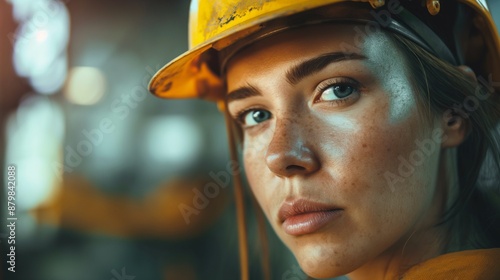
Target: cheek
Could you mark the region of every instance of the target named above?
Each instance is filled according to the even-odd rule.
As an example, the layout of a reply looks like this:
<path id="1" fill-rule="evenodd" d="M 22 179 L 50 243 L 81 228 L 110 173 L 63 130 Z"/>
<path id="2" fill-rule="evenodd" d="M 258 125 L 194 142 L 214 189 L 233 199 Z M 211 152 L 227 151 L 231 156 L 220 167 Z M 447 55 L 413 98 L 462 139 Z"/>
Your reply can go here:
<path id="1" fill-rule="evenodd" d="M 352 133 L 346 132 L 342 134 L 346 144 L 339 148 L 343 150 L 341 159 L 332 160 L 335 156 L 331 154 L 331 159 L 323 161 L 332 163 L 327 169 L 330 175 L 338 184 L 336 194 L 337 198 L 351 208 L 356 227 L 365 234 L 376 235 L 378 231 L 395 231 L 390 227 L 396 227 L 398 231 L 416 222 L 422 212 L 429 206 L 431 199 L 438 159 L 439 143 L 433 142 L 433 153 L 424 153 L 416 143 L 423 141 L 431 141 L 431 133 L 423 132 L 416 111 L 412 112 L 406 120 L 399 120 L 398 124 L 393 124 L 389 115 L 390 110 L 381 105 L 380 110 L 375 109 L 367 110 L 365 114 L 359 118 L 359 130 Z"/>

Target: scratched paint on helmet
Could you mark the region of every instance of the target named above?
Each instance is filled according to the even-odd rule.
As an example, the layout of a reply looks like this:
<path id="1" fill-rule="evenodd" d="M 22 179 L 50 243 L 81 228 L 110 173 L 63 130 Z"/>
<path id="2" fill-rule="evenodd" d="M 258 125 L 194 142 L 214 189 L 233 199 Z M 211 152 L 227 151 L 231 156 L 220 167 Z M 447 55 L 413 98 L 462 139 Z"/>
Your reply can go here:
<path id="1" fill-rule="evenodd" d="M 208 24 L 204 25 L 200 25 L 199 27 L 205 30 L 201 31 L 207 35 L 215 32 L 219 32 L 218 29 L 224 29 L 230 26 L 234 23 L 238 22 L 238 19 L 243 19 L 247 18 L 249 13 L 254 12 L 262 12 L 266 3 L 271 2 L 275 0 L 265 0 L 253 1 L 249 0 L 241 1 L 230 1 L 234 3 L 229 4 L 227 0 L 217 1 L 208 4 L 213 6 L 213 7 L 208 15 Z"/>

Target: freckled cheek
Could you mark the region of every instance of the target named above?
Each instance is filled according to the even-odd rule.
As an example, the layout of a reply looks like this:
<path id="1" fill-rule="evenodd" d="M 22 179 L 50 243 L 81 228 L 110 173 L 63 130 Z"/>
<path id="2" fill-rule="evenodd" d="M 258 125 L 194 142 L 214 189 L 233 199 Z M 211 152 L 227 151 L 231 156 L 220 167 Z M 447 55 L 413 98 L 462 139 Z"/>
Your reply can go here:
<path id="1" fill-rule="evenodd" d="M 382 118 L 373 117 L 371 120 L 365 119 L 359 123 L 359 129 L 354 133 L 343 133 L 343 145 L 337 148 L 337 152 L 342 157 L 331 160 L 324 160 L 327 162 L 334 162 L 330 168 L 332 176 L 342 182 L 339 186 L 350 196 L 355 195 L 364 196 L 368 194 L 382 194 L 391 191 L 384 177 L 384 172 L 397 172 L 399 164 L 398 160 L 398 156 L 408 154 L 412 152 L 414 142 L 413 121 L 406 122 L 397 126 L 388 125 Z"/>

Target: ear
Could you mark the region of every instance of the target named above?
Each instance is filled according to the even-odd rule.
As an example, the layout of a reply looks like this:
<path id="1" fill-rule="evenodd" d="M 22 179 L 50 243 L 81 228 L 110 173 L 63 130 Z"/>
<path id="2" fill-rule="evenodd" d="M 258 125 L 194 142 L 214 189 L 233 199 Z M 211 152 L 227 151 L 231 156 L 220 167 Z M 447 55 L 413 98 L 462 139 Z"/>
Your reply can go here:
<path id="1" fill-rule="evenodd" d="M 443 113 L 441 124 L 443 131 L 441 146 L 443 148 L 450 148 L 459 146 L 467 137 L 469 133 L 470 129 L 469 123 L 466 119 L 466 117 L 459 114 L 450 109 Z"/>
<path id="2" fill-rule="evenodd" d="M 441 126 L 444 132 L 442 137 L 441 148 L 447 148 L 456 147 L 460 145 L 467 137 L 470 131 L 470 124 L 467 113 L 463 112 L 454 112 L 451 108 L 443 113 Z M 477 78 L 474 71 L 468 66 L 464 65 L 461 65 L 456 68 L 471 80 L 477 82 Z"/>

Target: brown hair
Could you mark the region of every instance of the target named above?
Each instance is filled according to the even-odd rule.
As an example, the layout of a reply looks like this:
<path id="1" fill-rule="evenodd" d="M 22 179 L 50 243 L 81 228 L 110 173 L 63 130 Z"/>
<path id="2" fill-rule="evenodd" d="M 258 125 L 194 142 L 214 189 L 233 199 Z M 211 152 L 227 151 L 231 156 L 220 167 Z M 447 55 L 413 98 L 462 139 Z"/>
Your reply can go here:
<path id="1" fill-rule="evenodd" d="M 457 160 L 458 186 L 458 197 L 444 215 L 439 225 L 450 224 L 454 241 L 449 246 L 448 251 L 461 250 L 467 249 L 500 247 L 500 182 L 499 178 L 500 162 L 500 132 L 498 127 L 500 118 L 500 92 L 489 84 L 491 77 L 481 77 L 479 72 L 478 83 L 466 75 L 456 67 L 435 57 L 411 41 L 399 35 L 390 34 L 396 44 L 406 57 L 410 75 L 414 87 L 419 94 L 419 101 L 424 109 L 420 111 L 424 118 L 428 120 L 433 117 L 442 115 L 446 113 L 455 114 L 463 118 L 469 124 L 470 132 L 466 139 L 457 149 Z"/>

